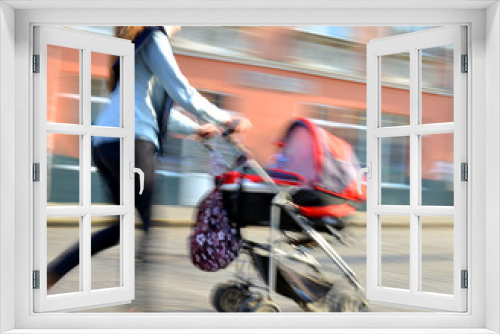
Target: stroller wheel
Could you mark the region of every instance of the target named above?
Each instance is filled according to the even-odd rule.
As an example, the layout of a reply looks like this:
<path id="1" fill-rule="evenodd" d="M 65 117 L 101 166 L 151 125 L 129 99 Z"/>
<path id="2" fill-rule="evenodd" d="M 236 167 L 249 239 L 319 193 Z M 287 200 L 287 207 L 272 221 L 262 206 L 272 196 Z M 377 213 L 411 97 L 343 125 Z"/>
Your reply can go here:
<path id="1" fill-rule="evenodd" d="M 357 291 L 350 285 L 346 283 L 342 282 L 335 282 L 332 287 L 327 293 L 324 298 L 322 302 L 325 311 L 330 312 L 369 312 L 368 302 L 361 293 Z"/>
<path id="2" fill-rule="evenodd" d="M 228 283 L 225 283 L 217 285 L 212 296 L 212 304 L 218 312 L 238 312 L 245 299 L 248 295 L 248 289 L 240 284 Z"/>
<path id="3" fill-rule="evenodd" d="M 275 303 L 260 295 L 252 295 L 246 299 L 240 307 L 239 312 L 280 312 L 279 306 Z"/>

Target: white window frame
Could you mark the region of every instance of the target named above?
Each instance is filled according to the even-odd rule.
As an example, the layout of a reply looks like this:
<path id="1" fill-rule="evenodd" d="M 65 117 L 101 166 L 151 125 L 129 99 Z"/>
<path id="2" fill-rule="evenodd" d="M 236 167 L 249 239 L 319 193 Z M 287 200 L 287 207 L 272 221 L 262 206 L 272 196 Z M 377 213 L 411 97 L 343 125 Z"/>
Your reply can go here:
<path id="1" fill-rule="evenodd" d="M 398 305 L 410 305 L 430 310 L 445 310 L 462 312 L 467 309 L 467 291 L 460 286 L 460 270 L 467 270 L 467 238 L 466 234 L 467 218 L 467 183 L 461 181 L 460 169 L 461 163 L 467 163 L 467 134 L 466 129 L 467 97 L 464 93 L 467 89 L 467 75 L 461 72 L 461 55 L 466 54 L 466 27 L 456 26 L 436 28 L 374 40 L 367 45 L 367 162 L 371 169 L 367 184 L 368 193 L 367 210 L 367 297 L 370 301 Z M 425 49 L 453 44 L 454 61 L 453 66 L 454 95 L 453 122 L 445 123 L 426 124 L 422 122 L 421 98 L 422 94 L 421 53 Z M 420 221 L 425 216 L 444 216 L 453 218 L 453 294 L 436 294 L 421 290 L 422 258 L 422 231 Z M 425 206 L 421 204 L 422 179 L 422 135 L 449 134 L 453 134 L 454 152 L 454 206 Z M 409 217 L 409 289 L 396 289 L 382 285 L 382 217 L 386 215 L 403 215 Z M 382 115 L 382 57 L 396 55 L 409 51 L 410 83 L 409 95 L 410 99 L 409 124 L 400 126 L 382 126 Z M 381 182 L 382 138 L 409 138 L 410 197 L 408 205 L 382 205 Z"/>
<path id="2" fill-rule="evenodd" d="M 498 315 L 500 308 L 500 262 L 497 256 L 485 256 L 489 254 L 499 254 L 500 230 L 497 223 L 500 219 L 500 176 L 498 170 L 500 160 L 498 127 L 500 123 L 499 111 L 500 69 L 500 12 L 497 4 L 457 1 L 457 7 L 451 8 L 425 1 L 408 1 L 410 10 L 388 8 L 401 8 L 401 2 L 381 1 L 379 10 L 362 9 L 363 2 L 352 2 L 351 6 L 343 2 L 314 3 L 306 0 L 296 0 L 284 5 L 272 0 L 264 4 L 245 0 L 223 3 L 185 0 L 180 4 L 176 2 L 166 3 L 143 2 L 139 6 L 146 9 L 139 11 L 129 7 L 138 5 L 133 1 L 121 2 L 118 8 L 102 12 L 106 1 L 80 3 L 76 1 L 48 5 L 41 1 L 31 3 L 12 1 L 1 4 L 1 80 L 0 177 L 4 185 L 0 191 L 1 237 L 0 263 L 2 275 L 0 282 L 2 331 L 16 329 L 14 333 L 48 333 L 40 329 L 54 329 L 49 332 L 70 333 L 79 328 L 91 333 L 152 332 L 155 328 L 164 333 L 187 332 L 178 329 L 189 329 L 191 333 L 215 332 L 220 333 L 250 332 L 255 333 L 347 333 L 402 333 L 491 333 L 500 331 Z M 32 125 L 30 119 L 32 107 L 27 96 L 31 96 L 30 54 L 32 26 L 36 24 L 95 25 L 101 24 L 120 25 L 128 24 L 141 25 L 167 24 L 222 25 L 357 25 L 399 25 L 402 21 L 406 25 L 466 24 L 470 31 L 469 97 L 469 151 L 473 155 L 470 159 L 468 191 L 470 195 L 469 220 L 475 229 L 468 231 L 471 236 L 469 268 L 469 311 L 464 314 L 442 313 L 423 314 L 415 313 L 351 314 L 275 314 L 271 315 L 175 314 L 32 314 L 31 265 L 30 255 L 32 214 L 26 208 L 32 206 L 30 196 L 32 185 L 30 180 Z M 44 6 L 61 7 L 65 6 L 88 7 L 83 9 L 43 10 Z M 15 79 L 15 89 L 10 87 L 4 73 L 10 73 Z M 132 331 L 142 322 L 150 330 Z M 15 188 L 15 200 L 7 200 Z M 352 328 L 353 324 L 358 329 L 354 331 L 340 328 Z M 14 11 L 10 6 L 23 7 Z M 9 120 L 15 110 L 15 120 Z M 15 136 L 15 146 L 9 136 Z M 15 177 L 6 174 L 15 171 Z"/>
<path id="3" fill-rule="evenodd" d="M 34 90 L 34 143 L 33 148 L 34 162 L 39 164 L 39 181 L 33 185 L 34 215 L 33 224 L 34 235 L 33 268 L 39 272 L 40 287 L 34 290 L 34 312 L 66 311 L 92 308 L 93 305 L 130 303 L 134 299 L 135 291 L 134 223 L 135 219 L 133 170 L 134 164 L 134 59 L 134 46 L 130 41 L 117 38 L 59 27 L 55 28 L 41 25 L 34 27 L 34 52 L 40 56 L 39 72 L 33 76 Z M 47 217 L 76 217 L 80 220 L 78 231 L 80 254 L 79 288 L 77 292 L 48 295 L 47 280 Z M 80 120 L 78 124 L 54 123 L 47 121 L 47 75 L 49 71 L 47 49 L 49 45 L 78 50 L 80 55 L 79 86 L 79 116 Z M 49 133 L 54 134 L 77 135 L 79 139 L 79 203 L 71 206 L 48 206 L 47 197 L 47 137 Z M 91 125 L 91 58 L 93 52 L 119 56 L 121 61 L 120 72 L 121 81 L 120 90 L 121 105 L 119 127 L 109 128 Z M 119 271 L 120 283 L 116 287 L 104 289 L 92 289 L 91 260 L 91 220 L 93 215 L 112 216 L 120 216 L 120 242 Z M 121 165 L 119 169 L 122 205 L 92 205 L 91 196 L 91 145 L 92 136 L 100 136 L 113 137 L 120 140 L 120 149 Z"/>

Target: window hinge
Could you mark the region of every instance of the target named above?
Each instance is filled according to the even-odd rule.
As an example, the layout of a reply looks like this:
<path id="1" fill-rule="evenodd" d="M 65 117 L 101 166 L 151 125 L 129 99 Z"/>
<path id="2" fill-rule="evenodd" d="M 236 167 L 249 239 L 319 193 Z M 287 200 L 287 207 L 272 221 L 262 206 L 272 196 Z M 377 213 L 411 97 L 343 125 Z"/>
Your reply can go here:
<path id="1" fill-rule="evenodd" d="M 462 270 L 461 273 L 461 288 L 463 289 L 467 289 L 468 287 L 468 271 L 466 270 Z"/>
<path id="2" fill-rule="evenodd" d="M 468 73 L 468 56 L 466 55 L 461 55 L 461 73 Z"/>
<path id="3" fill-rule="evenodd" d="M 33 273 L 33 289 L 40 289 L 40 271 L 38 270 L 34 270 Z"/>
<path id="4" fill-rule="evenodd" d="M 40 164 L 38 163 L 34 163 L 33 166 L 33 181 L 38 182 L 40 181 Z"/>
<path id="5" fill-rule="evenodd" d="M 36 54 L 34 54 L 33 57 L 33 73 L 40 73 L 40 55 Z"/>
<path id="6" fill-rule="evenodd" d="M 461 181 L 468 181 L 468 164 L 466 163 L 461 163 Z"/>

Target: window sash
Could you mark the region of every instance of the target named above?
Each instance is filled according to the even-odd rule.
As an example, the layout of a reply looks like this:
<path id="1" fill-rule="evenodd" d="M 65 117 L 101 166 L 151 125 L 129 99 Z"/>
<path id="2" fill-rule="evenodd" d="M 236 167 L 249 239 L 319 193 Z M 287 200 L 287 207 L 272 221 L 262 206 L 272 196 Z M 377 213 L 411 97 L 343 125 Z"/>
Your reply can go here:
<path id="1" fill-rule="evenodd" d="M 41 26 L 35 27 L 34 44 L 34 53 L 40 54 L 40 73 L 34 74 L 34 161 L 40 164 L 40 181 L 34 183 L 34 257 L 33 270 L 40 270 L 40 288 L 33 290 L 35 312 L 45 312 L 78 310 L 112 304 L 127 303 L 134 297 L 134 222 L 135 218 L 134 203 L 134 179 L 129 176 L 129 166 L 134 160 L 134 110 L 133 106 L 134 54 L 133 44 L 125 40 L 67 29 Z M 79 217 L 79 245 L 80 251 L 79 292 L 47 295 L 47 217 L 53 216 Z M 47 71 L 47 45 L 51 45 L 79 50 L 80 57 L 79 84 L 79 124 L 47 123 Z M 47 137 L 47 133 L 79 135 L 79 168 L 80 172 L 79 185 L 79 205 L 64 207 L 47 207 Z M 111 54 L 121 57 L 121 125 L 118 129 L 91 126 L 91 52 Z M 91 217 L 98 214 L 120 215 L 121 224 L 120 249 L 120 286 L 115 288 L 92 290 L 91 263 Z M 121 176 L 122 206 L 92 206 L 91 201 L 91 136 L 104 136 L 120 138 L 122 164 L 119 172 Z"/>
<path id="2" fill-rule="evenodd" d="M 368 178 L 367 223 L 367 297 L 371 302 L 436 310 L 463 312 L 467 310 L 467 290 L 460 287 L 460 271 L 467 268 L 467 227 L 466 223 L 467 215 L 466 183 L 460 181 L 460 162 L 467 162 L 466 149 L 466 76 L 460 74 L 460 55 L 466 53 L 465 44 L 465 27 L 455 27 L 438 28 L 371 41 L 367 49 L 367 139 L 368 143 L 367 154 L 372 167 L 372 179 Z M 440 295 L 419 291 L 421 268 L 421 253 L 420 244 L 421 240 L 419 216 L 454 216 L 454 272 L 453 295 Z M 420 49 L 454 44 L 454 122 L 433 124 L 419 124 L 421 84 L 420 67 Z M 423 206 L 418 204 L 421 192 L 421 136 L 427 134 L 454 133 L 454 207 Z M 381 127 L 381 87 L 380 57 L 410 51 L 410 122 L 409 126 Z M 381 286 L 382 261 L 381 240 L 381 214 L 402 214 L 410 216 L 409 234 L 410 232 L 409 271 L 410 287 L 408 291 Z M 403 137 L 408 137 L 410 141 L 410 205 L 397 206 L 381 205 L 381 176 L 380 171 L 382 138 Z"/>

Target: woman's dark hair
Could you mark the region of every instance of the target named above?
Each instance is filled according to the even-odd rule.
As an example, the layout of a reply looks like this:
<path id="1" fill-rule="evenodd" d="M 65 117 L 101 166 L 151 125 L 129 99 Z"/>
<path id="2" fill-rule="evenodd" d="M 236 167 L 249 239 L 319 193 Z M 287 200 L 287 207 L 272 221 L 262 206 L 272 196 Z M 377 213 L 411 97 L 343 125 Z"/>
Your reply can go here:
<path id="1" fill-rule="evenodd" d="M 136 38 L 145 28 L 145 26 L 115 26 L 115 37 L 122 38 L 130 40 L 133 42 Z M 109 75 L 107 83 L 107 87 L 110 92 L 114 90 L 116 86 L 117 82 L 117 77 L 119 77 L 115 74 L 115 70 L 114 65 L 118 58 L 119 57 L 114 55 L 110 57 L 109 70 Z"/>

